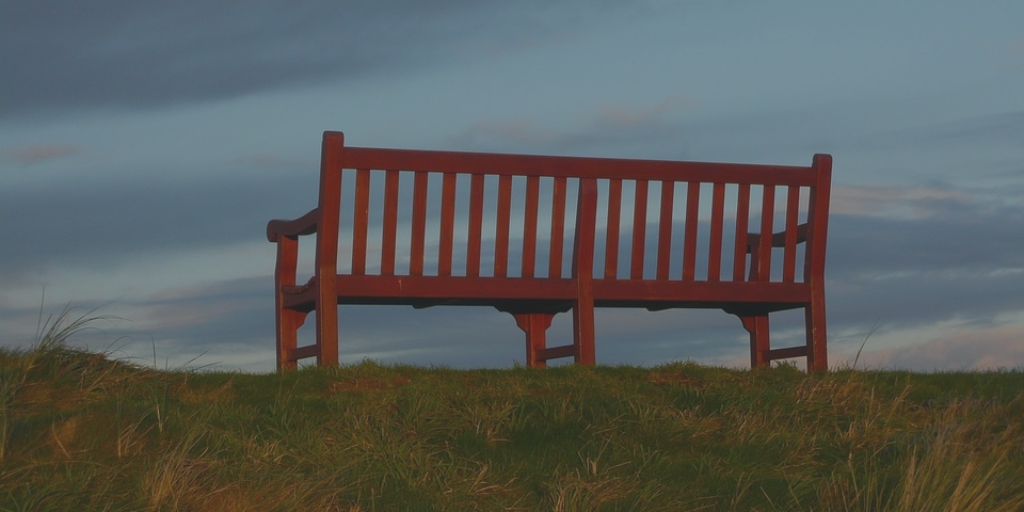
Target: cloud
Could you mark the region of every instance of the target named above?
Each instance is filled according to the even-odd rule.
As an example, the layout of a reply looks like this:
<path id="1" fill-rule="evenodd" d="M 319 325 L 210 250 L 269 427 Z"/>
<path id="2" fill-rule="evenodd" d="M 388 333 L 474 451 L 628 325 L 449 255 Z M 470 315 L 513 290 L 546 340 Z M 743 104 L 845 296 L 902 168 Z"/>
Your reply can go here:
<path id="1" fill-rule="evenodd" d="M 236 161 L 242 164 L 248 164 L 260 167 L 274 168 L 278 169 L 285 168 L 293 168 L 310 167 L 309 162 L 297 159 L 293 159 L 282 157 L 278 155 L 262 153 L 254 153 L 249 155 L 238 158 Z"/>
<path id="2" fill-rule="evenodd" d="M 1015 71 L 1024 70 L 1024 39 L 1016 39 L 1007 44 L 1001 55 L 1003 59 L 1001 67 L 1006 70 Z"/>
<path id="3" fill-rule="evenodd" d="M 871 185 L 837 185 L 832 190 L 830 213 L 841 215 L 868 216 L 879 216 L 887 218 L 924 218 L 939 214 L 951 206 L 962 205 L 972 201 L 972 196 L 966 192 L 949 187 L 918 187 Z"/>
<path id="4" fill-rule="evenodd" d="M 26 166 L 45 161 L 67 158 L 78 155 L 84 152 L 82 148 L 78 146 L 70 144 L 55 144 L 53 145 L 47 145 L 18 148 L 10 148 L 0 151 L 0 153 L 8 158 Z"/>
<path id="5" fill-rule="evenodd" d="M 653 105 L 640 108 L 634 108 L 618 105 L 607 105 L 601 107 L 599 113 L 591 123 L 594 127 L 604 127 L 612 129 L 627 130 L 639 128 L 645 129 L 652 125 L 660 125 L 665 122 L 665 118 L 674 114 L 680 110 L 699 108 L 699 102 L 680 96 L 673 96 Z"/>
<path id="6" fill-rule="evenodd" d="M 165 177 L 130 177 L 87 181 L 65 180 L 48 184 L 46 188 L 7 188 L 0 192 L 0 218 L 12 220 L 5 224 L 6 236 L 19 242 L 0 244 L 0 282 L 11 284 L 33 278 L 48 268 L 59 267 L 78 269 L 115 269 L 127 263 L 186 251 L 229 246 L 250 241 L 264 240 L 266 222 L 275 217 L 289 218 L 303 214 L 316 201 L 316 174 L 309 174 L 309 180 L 297 180 L 289 172 L 266 176 L 250 174 L 213 174 L 201 179 L 178 181 Z"/>
<path id="7" fill-rule="evenodd" d="M 214 3 L 192 0 L 143 4 L 122 0 L 102 0 L 84 4 L 68 4 L 59 0 L 39 0 L 6 6 L 0 24 L 0 67 L 5 70 L 0 76 L 0 116 L 51 113 L 86 107 L 151 108 L 185 102 L 214 100 L 290 87 L 301 87 L 333 80 L 356 80 L 370 76 L 385 76 L 477 56 L 488 48 L 500 47 L 542 34 L 558 33 L 590 19 L 581 13 L 607 12 L 613 3 L 603 2 L 599 8 L 574 0 L 552 3 L 530 0 L 510 6 L 502 1 L 443 0 L 426 3 L 409 0 L 374 2 L 320 0 L 295 4 L 230 0 Z"/>
<path id="8" fill-rule="evenodd" d="M 487 147 L 529 147 L 558 146 L 559 135 L 533 121 L 522 119 L 504 121 L 481 121 L 468 128 L 457 136 L 452 138 L 451 145 L 477 150 Z"/>
<path id="9" fill-rule="evenodd" d="M 946 147 L 956 147 L 956 144 L 965 142 L 989 145 L 1017 144 L 1024 135 L 1024 109 L 993 114 L 980 115 L 958 120 L 935 128 L 931 134 L 924 134 L 921 141 L 930 144 L 938 143 Z"/>
<path id="10" fill-rule="evenodd" d="M 829 247 L 830 268 L 853 274 L 891 275 L 898 272 L 922 273 L 959 272 L 970 274 L 984 274 L 1021 267 L 1019 255 L 1024 251 L 1024 240 L 1018 235 L 1024 227 L 1024 208 L 1005 206 L 988 209 L 983 206 L 954 202 L 946 205 L 936 204 L 921 206 L 922 210 L 931 210 L 934 215 L 916 219 L 862 215 L 857 216 L 840 214 L 831 216 Z"/>
<path id="11" fill-rule="evenodd" d="M 909 369 L 921 371 L 952 370 L 979 370 L 1005 368 L 1010 369 L 1024 369 L 1024 326 L 1005 326 L 983 330 L 956 330 L 914 345 L 892 348 L 865 350 L 858 361 L 858 368 L 901 369 Z"/>
<path id="12" fill-rule="evenodd" d="M 606 153 L 609 147 L 628 148 L 631 153 L 653 158 L 648 148 L 659 145 L 666 148 L 679 141 L 681 128 L 677 120 L 681 114 L 699 108 L 699 102 L 683 96 L 670 96 L 656 103 L 639 105 L 604 104 L 580 114 L 577 121 L 559 130 L 531 119 L 485 120 L 477 122 L 449 140 L 449 145 L 480 151 L 506 151 L 560 154 L 588 154 L 598 150 Z M 665 157 L 663 149 L 657 153 Z M 620 152 L 616 156 L 629 156 Z"/>
<path id="13" fill-rule="evenodd" d="M 874 186 L 836 188 L 835 212 L 830 216 L 827 274 L 830 319 L 838 329 L 879 320 L 890 328 L 932 325 L 938 322 L 959 319 L 985 325 L 1001 314 L 1024 310 L 1024 298 L 1019 291 L 1024 285 L 1024 268 L 1020 256 L 1024 251 L 1024 208 L 997 193 L 960 187 L 913 187 L 888 189 Z"/>

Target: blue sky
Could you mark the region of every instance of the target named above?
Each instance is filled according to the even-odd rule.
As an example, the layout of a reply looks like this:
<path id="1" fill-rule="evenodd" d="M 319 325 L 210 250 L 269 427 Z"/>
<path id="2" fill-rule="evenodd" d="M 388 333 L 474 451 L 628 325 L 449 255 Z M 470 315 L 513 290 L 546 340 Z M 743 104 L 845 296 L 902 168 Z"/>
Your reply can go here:
<path id="1" fill-rule="evenodd" d="M 827 281 L 831 365 L 848 364 L 867 338 L 859 366 L 925 370 L 1024 366 L 1024 96 L 1024 4 L 1014 1 L 815 2 L 811 1 L 469 1 L 137 2 L 105 0 L 82 3 L 44 1 L 0 3 L 0 252 L 0 343 L 15 347 L 31 342 L 39 318 L 68 305 L 122 318 L 82 336 L 86 345 L 149 364 L 215 364 L 221 369 L 269 370 L 274 366 L 272 288 L 273 248 L 262 235 L 268 219 L 298 217 L 315 204 L 320 133 L 340 129 L 352 145 L 807 165 L 814 152 L 832 153 L 835 160 Z M 342 359 L 472 367 L 506 367 L 523 360 L 522 335 L 510 317 L 485 308 L 343 307 Z M 598 311 L 598 362 L 652 365 L 677 359 L 743 367 L 747 358 L 745 334 L 735 319 L 717 311 Z M 782 316 L 773 326 L 779 342 L 800 337 L 799 318 Z M 568 337 L 569 320 L 559 317 L 549 337 Z"/>

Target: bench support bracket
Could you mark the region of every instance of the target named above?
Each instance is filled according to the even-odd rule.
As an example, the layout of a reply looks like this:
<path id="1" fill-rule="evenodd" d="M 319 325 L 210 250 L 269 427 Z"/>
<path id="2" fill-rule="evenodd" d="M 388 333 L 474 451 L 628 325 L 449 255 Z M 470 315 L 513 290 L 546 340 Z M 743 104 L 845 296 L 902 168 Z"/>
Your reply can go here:
<path id="1" fill-rule="evenodd" d="M 769 318 L 768 313 L 730 310 L 726 312 L 737 316 L 750 335 L 751 368 L 764 368 L 769 367 L 772 360 L 806 357 L 809 371 L 823 371 L 827 370 L 825 350 L 820 333 L 825 329 L 819 326 L 816 332 L 817 323 L 824 323 L 823 319 L 815 317 L 811 312 L 812 308 L 808 306 L 805 310 L 807 335 L 807 341 L 805 345 L 785 348 L 772 349 L 770 345 L 769 325 Z"/>
<path id="2" fill-rule="evenodd" d="M 553 351 L 558 349 L 548 349 L 546 345 L 546 330 L 550 327 L 555 313 L 513 313 L 517 326 L 526 333 L 526 361 L 527 367 L 545 368 L 547 359 L 558 357 Z M 570 353 L 565 355 L 574 355 Z"/>

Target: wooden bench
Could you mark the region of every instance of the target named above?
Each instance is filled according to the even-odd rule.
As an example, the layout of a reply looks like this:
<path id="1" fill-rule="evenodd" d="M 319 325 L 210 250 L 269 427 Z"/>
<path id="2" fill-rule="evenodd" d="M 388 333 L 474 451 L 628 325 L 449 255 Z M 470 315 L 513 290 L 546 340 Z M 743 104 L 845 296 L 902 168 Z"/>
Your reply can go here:
<path id="1" fill-rule="evenodd" d="M 511 314 L 526 336 L 526 365 L 542 368 L 549 359 L 572 356 L 578 364 L 595 364 L 594 307 L 717 308 L 739 317 L 750 336 L 752 367 L 767 366 L 771 360 L 806 357 L 808 371 L 827 370 L 824 271 L 832 157 L 816 154 L 810 167 L 515 155 L 346 147 L 342 132 L 324 132 L 318 207 L 295 221 L 273 220 L 267 227 L 268 239 L 278 245 L 275 277 L 278 368 L 295 368 L 299 359 L 315 357 L 320 365 L 338 364 L 338 306 L 347 304 L 432 306 L 439 305 L 489 306 Z M 804 308 L 807 342 L 793 348 L 770 348 L 769 312 Z M 316 234 L 314 276 L 301 286 L 296 282 L 298 237 Z M 547 347 L 545 333 L 555 314 L 572 311 L 574 337 L 570 345 Z M 297 347 L 297 331 L 311 311 L 315 311 L 316 344 Z"/>

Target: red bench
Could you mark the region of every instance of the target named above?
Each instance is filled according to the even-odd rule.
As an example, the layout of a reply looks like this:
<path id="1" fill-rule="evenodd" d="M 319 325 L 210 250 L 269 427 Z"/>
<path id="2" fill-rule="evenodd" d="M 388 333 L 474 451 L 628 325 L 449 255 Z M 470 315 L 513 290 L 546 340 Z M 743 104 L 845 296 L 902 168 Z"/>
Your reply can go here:
<path id="1" fill-rule="evenodd" d="M 342 132 L 324 132 L 318 207 L 295 221 L 273 220 L 267 227 L 268 240 L 278 244 L 275 277 L 278 368 L 295 368 L 298 360 L 315 356 L 320 365 L 338 364 L 338 306 L 348 304 L 491 306 L 512 314 L 526 336 L 526 365 L 543 367 L 548 359 L 572 356 L 579 364 L 595 364 L 594 307 L 717 308 L 739 317 L 750 336 L 752 367 L 767 366 L 771 360 L 806 356 L 808 371 L 827 370 L 824 271 L 832 157 L 816 154 L 810 167 L 515 155 L 346 147 Z M 806 321 L 806 343 L 795 347 L 771 349 L 769 342 L 769 313 L 803 307 Z M 304 285 L 296 283 L 298 238 L 316 233 L 315 273 Z M 547 348 L 545 333 L 555 314 L 572 311 L 573 318 L 573 344 Z M 316 344 L 297 348 L 297 331 L 311 311 L 316 311 Z"/>

